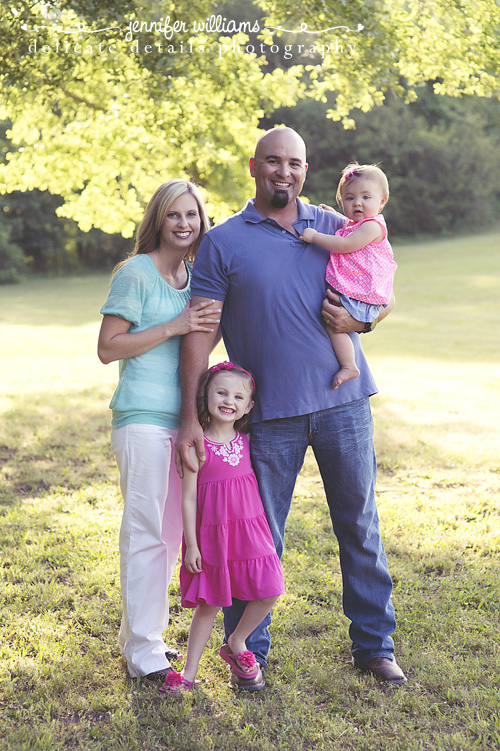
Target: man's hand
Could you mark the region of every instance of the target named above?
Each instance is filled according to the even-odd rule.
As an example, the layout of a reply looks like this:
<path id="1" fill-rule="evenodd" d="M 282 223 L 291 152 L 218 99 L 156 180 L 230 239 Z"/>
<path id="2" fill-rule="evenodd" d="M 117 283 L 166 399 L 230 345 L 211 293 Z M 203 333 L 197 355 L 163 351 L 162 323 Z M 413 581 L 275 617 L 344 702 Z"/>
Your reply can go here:
<path id="1" fill-rule="evenodd" d="M 191 450 L 194 446 L 200 465 L 205 461 L 205 452 L 203 431 L 198 421 L 191 422 L 183 421 L 178 432 L 176 444 L 175 459 L 176 468 L 180 478 L 183 478 L 185 466 L 193 472 L 197 472 L 198 468 L 193 462 L 191 455 Z"/>
<path id="2" fill-rule="evenodd" d="M 322 311 L 322 316 L 326 326 L 335 333 L 342 333 L 361 332 L 364 328 L 365 324 L 353 318 L 341 304 L 339 296 L 328 289 L 327 296 L 323 302 Z"/>
<path id="3" fill-rule="evenodd" d="M 365 326 L 365 324 L 353 318 L 341 304 L 339 296 L 327 288 L 327 298 L 323 301 L 322 310 L 322 316 L 326 326 L 335 333 L 347 333 L 356 332 L 361 333 Z M 390 303 L 385 307 L 381 307 L 378 318 L 374 322 L 373 327 L 379 323 L 387 317 L 394 307 L 395 303 L 395 296 L 392 292 Z"/>

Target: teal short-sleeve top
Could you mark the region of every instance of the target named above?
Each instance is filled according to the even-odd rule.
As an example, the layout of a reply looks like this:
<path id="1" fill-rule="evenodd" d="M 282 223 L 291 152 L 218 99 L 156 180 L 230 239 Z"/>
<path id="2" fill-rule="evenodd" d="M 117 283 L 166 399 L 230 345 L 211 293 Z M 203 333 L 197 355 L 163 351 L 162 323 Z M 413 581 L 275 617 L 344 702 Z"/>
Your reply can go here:
<path id="1" fill-rule="evenodd" d="M 173 336 L 142 355 L 119 361 L 119 383 L 109 405 L 112 410 L 112 427 L 118 428 L 131 423 L 145 423 L 171 428 L 178 428 L 181 402 L 179 368 L 181 336 Z M 191 265 L 186 262 L 188 281 L 184 289 L 173 288 L 163 278 L 148 255 L 138 254 L 130 259 L 113 277 L 108 297 L 101 309 L 101 313 L 120 317 L 132 323 L 128 333 L 138 332 L 172 320 L 180 314 L 190 300 Z"/>

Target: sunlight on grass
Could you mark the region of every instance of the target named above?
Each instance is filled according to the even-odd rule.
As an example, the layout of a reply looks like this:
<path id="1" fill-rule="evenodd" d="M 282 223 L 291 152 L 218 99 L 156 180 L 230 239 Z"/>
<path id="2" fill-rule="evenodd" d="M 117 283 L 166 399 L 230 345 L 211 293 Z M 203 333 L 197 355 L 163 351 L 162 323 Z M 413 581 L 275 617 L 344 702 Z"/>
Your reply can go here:
<path id="1" fill-rule="evenodd" d="M 287 590 L 275 609 L 271 658 L 265 697 L 233 695 L 227 685 L 227 673 L 216 653 L 223 629 L 220 615 L 201 664 L 202 685 L 195 694 L 167 702 L 143 682 L 127 680 L 117 643 L 120 609 L 117 544 L 122 504 L 109 443 L 109 401 L 117 380 L 117 365 L 101 366 L 96 355 L 99 309 L 107 293 L 109 276 L 96 274 L 68 279 L 36 279 L 1 289 L 0 498 L 1 591 L 0 598 L 0 733 L 5 751 L 76 749 L 222 751 L 307 751 L 311 749 L 455 751 L 500 748 L 500 659 L 497 645 L 500 626 L 500 526 L 499 513 L 500 465 L 500 310 L 497 299 L 500 282 L 499 235 L 488 235 L 397 247 L 396 309 L 376 331 L 362 339 L 381 393 L 372 398 L 379 469 L 377 493 L 383 535 L 393 579 L 398 628 L 395 636 L 398 659 L 408 672 L 409 688 L 398 692 L 381 690 L 373 680 L 354 671 L 349 662 L 348 622 L 341 611 L 342 585 L 337 548 L 315 462 L 309 454 L 300 477 L 288 525 L 284 562 Z M 169 641 L 185 652 L 191 613 L 180 608 L 178 579 L 174 576 Z M 226 357 L 220 345 L 211 362 Z"/>

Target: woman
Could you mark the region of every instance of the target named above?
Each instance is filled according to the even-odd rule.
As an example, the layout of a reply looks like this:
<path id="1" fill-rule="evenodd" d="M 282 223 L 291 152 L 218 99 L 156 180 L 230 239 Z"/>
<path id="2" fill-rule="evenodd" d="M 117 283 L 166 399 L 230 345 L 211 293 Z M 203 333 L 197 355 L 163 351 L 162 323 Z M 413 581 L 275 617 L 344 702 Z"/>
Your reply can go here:
<path id="1" fill-rule="evenodd" d="M 137 231 L 135 247 L 130 256 L 115 269 L 108 298 L 100 311 L 104 316 L 99 334 L 98 355 L 104 364 L 120 359 L 118 386 L 109 405 L 113 412 L 111 441 L 119 469 L 124 511 L 120 534 L 120 573 L 123 607 L 119 641 L 131 677 L 145 676 L 150 680 L 163 680 L 171 668 L 162 634 L 169 622 L 168 586 L 177 560 L 182 534 L 180 481 L 174 467 L 175 442 L 180 412 L 179 364 L 181 336 L 192 331 L 210 332 L 216 321 L 208 316 L 217 312 L 209 302 L 190 307 L 191 266 L 201 238 L 209 225 L 202 197 L 194 185 L 184 180 L 171 180 L 158 188 L 148 204 L 143 221 Z"/>

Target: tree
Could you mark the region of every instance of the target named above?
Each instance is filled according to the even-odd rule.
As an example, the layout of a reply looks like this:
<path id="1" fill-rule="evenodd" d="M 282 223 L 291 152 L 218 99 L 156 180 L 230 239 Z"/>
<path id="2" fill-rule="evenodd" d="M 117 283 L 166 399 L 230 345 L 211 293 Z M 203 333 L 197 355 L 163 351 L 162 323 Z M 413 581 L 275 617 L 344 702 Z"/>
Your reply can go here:
<path id="1" fill-rule="evenodd" d="M 0 117 L 13 122 L 8 134 L 13 147 L 0 169 L 0 185 L 3 191 L 41 189 L 64 196 L 65 200 L 57 214 L 76 219 L 84 231 L 94 226 L 130 237 L 148 199 L 160 182 L 174 176 L 194 179 L 200 185 L 210 187 L 209 213 L 217 220 L 231 211 L 235 201 L 246 195 L 251 184 L 240 155 L 250 153 L 258 134 L 259 119 L 280 104 L 293 104 L 302 87 L 295 72 L 277 69 L 266 75 L 255 54 L 240 56 L 220 53 L 218 45 L 242 44 L 247 38 L 240 34 L 216 42 L 207 34 L 178 33 L 169 40 L 158 34 L 137 34 L 128 42 L 112 28 L 95 37 L 92 32 L 115 23 L 100 17 L 101 7 L 89 4 L 94 13 L 86 30 L 61 42 L 62 34 L 44 26 L 70 30 L 81 28 L 82 20 L 64 3 L 41 4 L 29 1 L 3 10 L 4 28 L 10 28 L 10 37 L 3 39 L 2 80 L 5 98 Z M 149 24 L 148 13 L 136 4 L 126 20 Z M 190 10 L 195 18 L 203 18 L 210 6 L 202 0 Z M 172 15 L 171 22 L 183 23 Z"/>
<path id="2" fill-rule="evenodd" d="M 210 214 L 217 220 L 240 206 L 252 188 L 245 162 L 259 133 L 260 119 L 280 106 L 292 106 L 304 95 L 333 102 L 327 115 L 352 126 L 351 112 L 355 107 L 365 111 L 382 102 L 387 91 L 398 91 L 410 99 L 423 81 L 432 80 L 436 93 L 498 96 L 500 9 L 496 0 L 378 0 L 345 2 L 341 0 L 303 0 L 292 5 L 284 0 L 259 0 L 258 4 L 267 19 L 255 29 L 257 10 L 251 5 L 244 35 L 232 21 L 228 4 L 224 27 L 218 22 L 200 32 L 199 25 L 212 14 L 209 0 L 184 0 L 176 5 L 136 0 L 103 0 L 54 0 L 43 4 L 35 0 L 19 0 L 1 8 L 1 77 L 4 94 L 0 117 L 13 123 L 8 133 L 12 148 L 0 170 L 0 191 L 46 189 L 65 198 L 58 214 L 76 219 L 84 230 L 94 226 L 130 237 L 147 200 L 159 182 L 174 176 L 190 177 L 207 189 Z M 266 57 L 281 55 L 286 64 L 266 73 Z M 349 27 L 326 32 L 333 26 Z"/>
<path id="3" fill-rule="evenodd" d="M 335 93 L 335 101 L 328 111 L 328 117 L 352 127 L 355 123 L 349 116 L 353 109 L 358 108 L 365 112 L 382 103 L 386 92 L 395 90 L 411 102 L 424 82 L 433 81 L 434 93 L 454 96 L 471 95 L 500 97 L 500 4 L 495 0 L 360 0 L 304 0 L 291 4 L 286 0 L 256 0 L 265 13 L 267 26 L 291 29 L 308 28 L 304 35 L 315 42 L 318 53 L 313 65 L 306 66 L 310 77 L 309 95 L 326 103 L 330 91 Z M 312 34 L 339 25 L 348 26 L 349 32 L 334 30 L 328 34 Z M 280 39 L 294 40 L 289 32 L 279 31 Z M 322 45 L 321 60 L 317 60 Z"/>
<path id="4" fill-rule="evenodd" d="M 28 271 L 57 273 L 62 271 L 66 272 L 89 268 L 111 269 L 131 248 L 131 242 L 118 234 L 107 234 L 95 228 L 84 234 L 73 220 L 56 216 L 56 211 L 64 202 L 63 197 L 34 189 L 26 192 L 13 191 L 0 197 L 0 283 L 17 281 Z M 4 128 L 0 126 L 0 160 L 8 148 Z"/>

